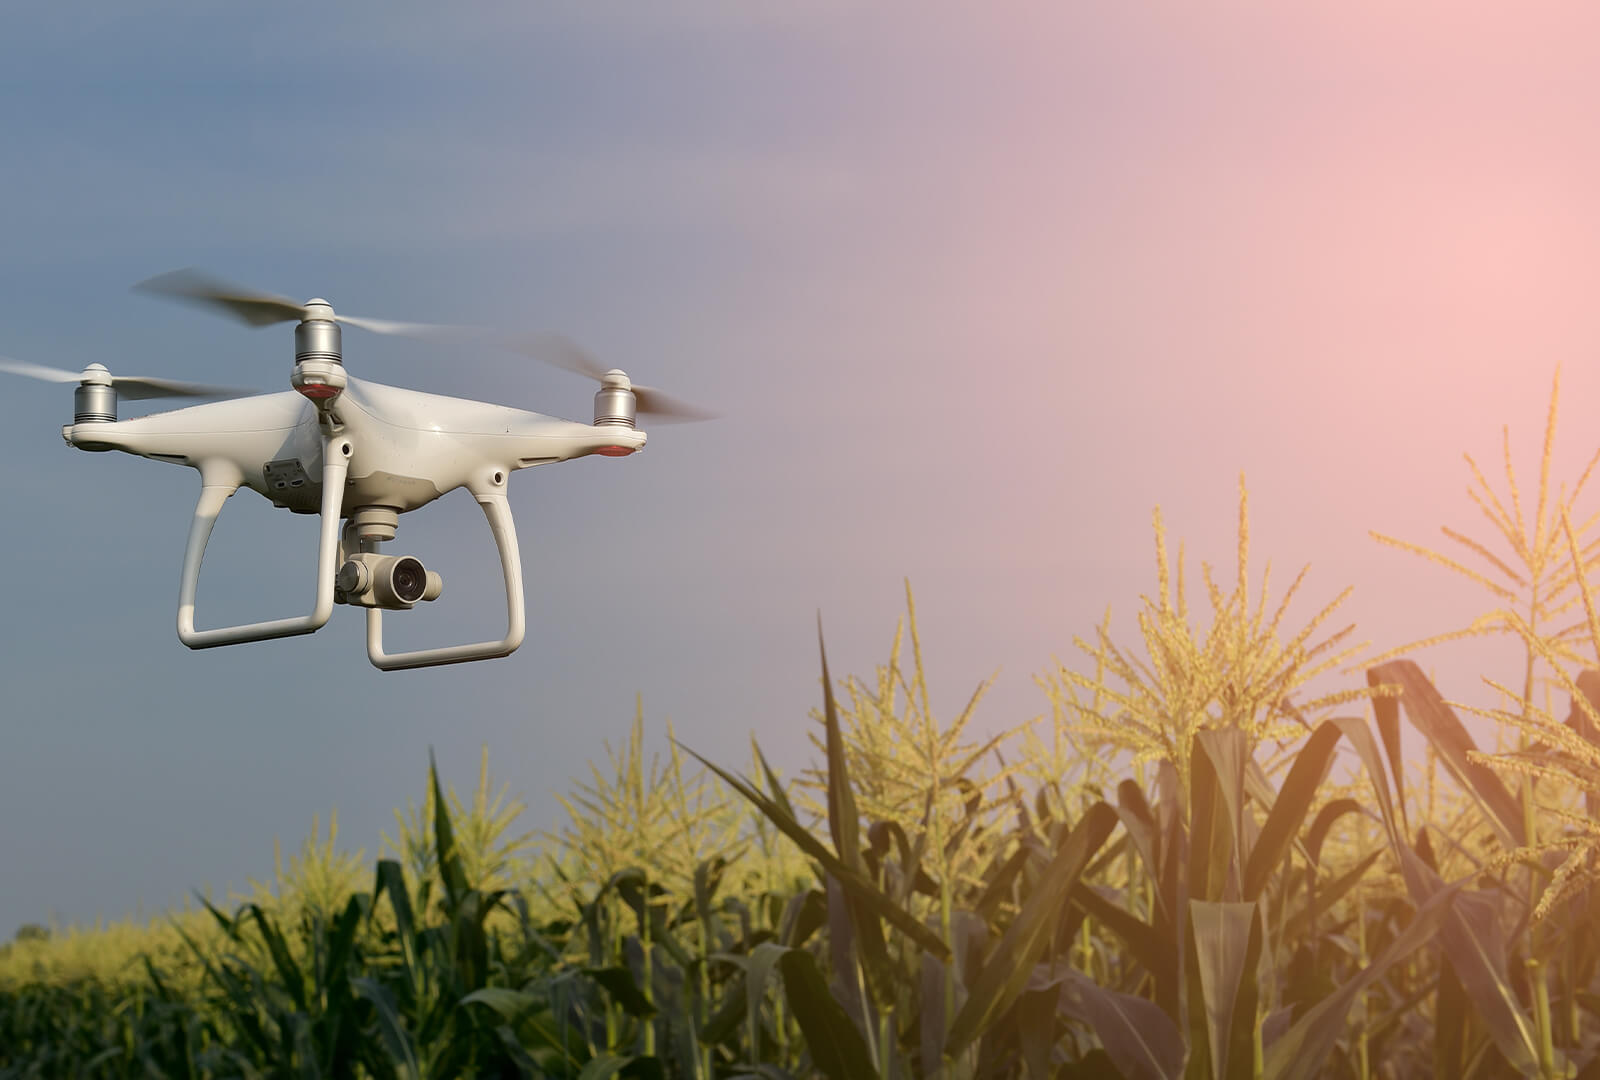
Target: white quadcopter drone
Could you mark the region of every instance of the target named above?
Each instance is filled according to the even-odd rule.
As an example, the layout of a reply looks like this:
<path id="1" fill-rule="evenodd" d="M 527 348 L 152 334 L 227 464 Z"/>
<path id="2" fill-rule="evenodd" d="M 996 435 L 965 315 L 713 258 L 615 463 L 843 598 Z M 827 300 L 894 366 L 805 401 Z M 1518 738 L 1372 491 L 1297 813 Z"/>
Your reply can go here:
<path id="1" fill-rule="evenodd" d="M 335 602 L 366 608 L 368 659 L 382 671 L 506 657 L 521 645 L 526 627 L 520 559 L 506 483 L 514 470 L 596 454 L 620 458 L 639 451 L 647 439 L 634 425 L 638 414 L 681 420 L 706 418 L 710 415 L 631 382 L 621 370 L 605 370 L 580 348 L 552 335 L 532 340 L 540 358 L 599 380 L 592 425 L 502 406 L 385 386 L 348 377 L 341 359 L 341 323 L 376 332 L 437 340 L 465 337 L 465 330 L 340 315 L 322 298 L 303 302 L 231 286 L 188 270 L 151 279 L 135 288 L 208 305 L 254 326 L 295 321 L 295 359 L 288 391 L 219 401 L 119 421 L 118 398 L 223 397 L 247 392 L 160 379 L 114 375 L 98 362 L 77 373 L 0 358 L 0 370 L 59 383 L 76 382 L 74 422 L 61 428 L 67 444 L 89 452 L 116 450 L 197 469 L 202 484 L 184 555 L 177 614 L 178 639 L 193 650 L 316 632 L 329 621 Z M 480 503 L 495 541 L 505 577 L 508 627 L 500 640 L 389 654 L 383 648 L 382 614 L 439 598 L 443 580 L 414 557 L 379 554 L 380 544 L 395 539 L 398 517 L 463 486 Z M 314 607 L 309 615 L 214 629 L 196 629 L 195 603 L 203 555 L 222 504 L 244 485 L 281 508 L 321 516 Z M 525 352 L 531 342 L 496 339 Z"/>

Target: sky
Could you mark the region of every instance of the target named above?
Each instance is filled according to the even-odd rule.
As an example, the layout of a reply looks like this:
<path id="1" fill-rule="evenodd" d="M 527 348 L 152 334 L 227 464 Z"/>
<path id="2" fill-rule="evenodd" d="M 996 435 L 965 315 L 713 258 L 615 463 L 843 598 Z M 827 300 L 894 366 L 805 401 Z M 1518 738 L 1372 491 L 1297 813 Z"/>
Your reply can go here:
<path id="1" fill-rule="evenodd" d="M 1466 624 L 1489 597 L 1436 567 L 1373 542 L 1369 529 L 1435 545 L 1442 524 L 1485 538 L 1462 453 L 1497 469 L 1504 423 L 1530 501 L 1553 374 L 1561 366 L 1563 411 L 1551 478 L 1571 483 L 1597 446 L 1600 252 L 1600 14 L 1583 4 L 1119 4 L 643 5 L 209 4 L 162 0 L 8 8 L 0 27 L 0 354 L 37 363 L 282 390 L 292 361 L 292 328 L 255 329 L 129 291 L 134 282 L 183 266 L 367 316 L 561 332 L 645 382 L 720 412 L 715 422 L 653 428 L 644 454 L 524 470 L 511 480 L 530 610 L 526 644 L 507 660 L 396 674 L 369 667 L 358 613 L 344 608 L 315 636 L 191 653 L 172 630 L 181 553 L 199 482 L 191 469 L 64 446 L 72 389 L 8 377 L 0 389 L 0 939 L 24 922 L 80 922 L 179 905 L 191 889 L 242 890 L 336 808 L 342 844 L 375 858 L 393 809 L 421 796 L 431 747 L 446 781 L 469 790 L 486 744 L 494 777 L 527 803 L 526 828 L 560 828 L 557 799 L 624 740 L 640 700 L 650 747 L 660 749 L 667 722 L 692 749 L 743 768 L 751 734 L 788 773 L 809 762 L 808 713 L 818 704 L 817 617 L 836 676 L 884 664 L 911 582 L 936 714 L 948 719 L 994 674 L 973 730 L 998 732 L 1047 710 L 1033 677 L 1075 657 L 1109 605 L 1114 640 L 1132 646 L 1140 597 L 1156 589 L 1151 514 L 1231 580 L 1240 473 L 1249 482 L 1253 579 L 1271 558 L 1275 591 L 1311 564 L 1288 621 L 1297 627 L 1349 585 L 1355 591 L 1331 623 L 1382 649 Z M 201 626 L 295 615 L 310 603 L 315 527 L 245 491 L 227 504 L 210 546 L 200 597 Z M 357 378 L 587 419 L 592 385 L 514 355 L 345 332 L 344 361 Z M 395 544 L 444 574 L 444 600 L 386 623 L 392 649 L 498 636 L 502 609 L 492 543 L 472 501 L 459 491 L 402 520 Z M 1451 699 L 1487 703 L 1478 678 L 1520 679 L 1516 646 L 1472 641 L 1417 656 Z"/>

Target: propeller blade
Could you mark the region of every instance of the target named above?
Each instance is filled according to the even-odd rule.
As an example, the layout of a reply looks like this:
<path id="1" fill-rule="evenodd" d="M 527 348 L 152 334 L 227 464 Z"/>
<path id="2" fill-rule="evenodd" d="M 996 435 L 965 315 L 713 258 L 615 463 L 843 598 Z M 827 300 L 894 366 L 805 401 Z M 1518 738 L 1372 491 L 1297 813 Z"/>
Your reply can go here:
<path id="1" fill-rule="evenodd" d="M 334 313 L 333 317 L 340 323 L 375 333 L 442 343 L 471 343 L 495 345 L 601 382 L 610 368 L 581 346 L 562 335 L 547 333 L 510 337 L 471 327 L 396 321 Z M 307 306 L 290 298 L 228 283 L 190 268 L 155 276 L 133 287 L 137 290 L 211 307 L 253 326 L 303 320 Z M 717 415 L 677 399 L 657 389 L 635 385 L 638 412 L 672 423 L 710 419 Z M 157 380 L 142 380 L 153 393 L 176 395 L 177 391 L 159 389 Z M 234 393 L 220 388 L 198 388 L 194 396 Z M 126 379 L 117 379 L 119 385 L 130 385 L 129 398 L 139 394 Z"/>
<path id="2" fill-rule="evenodd" d="M 499 344 L 529 357 L 601 382 L 610 368 L 579 344 L 559 334 L 544 333 L 535 335 L 504 339 Z M 665 422 L 689 422 L 714 419 L 717 414 L 685 402 L 655 388 L 632 383 L 631 389 L 635 395 L 638 415 L 655 417 Z"/>
<path id="3" fill-rule="evenodd" d="M 456 343 L 491 341 L 491 336 L 487 331 L 461 326 L 396 321 L 346 315 L 335 313 L 335 320 L 342 324 L 352 326 L 374 333 L 396 336 L 400 336 L 441 343 Z"/>
<path id="4" fill-rule="evenodd" d="M 0 357 L 0 371 L 55 383 L 74 383 L 82 380 L 81 374 L 8 358 Z"/>
<path id="5" fill-rule="evenodd" d="M 130 400 L 169 398 L 243 397 L 261 393 L 256 390 L 191 383 L 168 379 L 134 376 L 113 376 L 113 382 L 118 389 L 119 397 Z"/>
<path id="6" fill-rule="evenodd" d="M 504 339 L 499 343 L 511 350 L 540 361 L 591 378 L 599 383 L 611 366 L 603 364 L 587 350 L 573 341 L 561 335 L 552 332 Z"/>
<path id="7" fill-rule="evenodd" d="M 667 423 L 704 421 L 717 418 L 718 414 L 685 402 L 655 388 L 633 385 L 632 389 L 636 399 L 638 415 L 650 416 Z"/>
<path id="8" fill-rule="evenodd" d="M 227 397 L 252 395 L 259 391 L 186 382 L 152 377 L 110 375 L 108 371 L 106 375 L 118 389 L 119 396 L 131 400 L 139 400 L 176 397 Z M 0 371 L 55 383 L 82 383 L 90 372 L 76 372 L 0 357 Z"/>
<path id="9" fill-rule="evenodd" d="M 305 305 L 289 298 L 231 284 L 192 269 L 183 269 L 156 276 L 134 286 L 135 290 L 212 307 L 252 326 L 264 326 L 287 321 L 301 321 Z"/>

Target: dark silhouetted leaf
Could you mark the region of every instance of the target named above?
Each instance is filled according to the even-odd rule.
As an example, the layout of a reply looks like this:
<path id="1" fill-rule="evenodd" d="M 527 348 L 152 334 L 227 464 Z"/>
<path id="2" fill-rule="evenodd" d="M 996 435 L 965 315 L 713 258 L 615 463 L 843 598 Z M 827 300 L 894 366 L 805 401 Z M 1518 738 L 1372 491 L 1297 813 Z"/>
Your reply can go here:
<path id="1" fill-rule="evenodd" d="M 802 950 L 788 950 L 777 962 L 783 979 L 786 998 L 806 1040 L 806 1044 L 816 1067 L 832 1080 L 880 1080 L 865 1042 L 853 1023 L 830 993 L 813 957 Z"/>
<path id="2" fill-rule="evenodd" d="M 1252 902 L 1259 898 L 1272 871 L 1283 861 L 1299 831 L 1319 786 L 1331 766 L 1333 753 L 1341 734 L 1338 726 L 1324 721 L 1315 730 L 1299 750 L 1271 808 L 1245 870 L 1243 897 Z"/>
<path id="3" fill-rule="evenodd" d="M 1186 1051 L 1181 1035 L 1173 1023 L 1159 1007 L 1145 999 L 1103 988 L 1081 973 L 1060 967 L 1059 1010 L 1088 1025 L 1094 1030 L 1116 1068 L 1126 1080 L 1175 1080 L 1183 1074 Z"/>
<path id="4" fill-rule="evenodd" d="M 1506 849 L 1518 848 L 1526 842 L 1521 804 L 1491 769 L 1469 759 L 1469 754 L 1477 749 L 1475 742 L 1437 690 L 1413 661 L 1401 659 L 1381 664 L 1367 671 L 1368 685 L 1397 684 L 1402 687 L 1402 697 L 1373 697 L 1373 707 L 1382 724 L 1395 724 L 1396 710 L 1403 706 L 1412 723 L 1434 746 L 1443 762 L 1458 782 L 1481 807 Z"/>
<path id="5" fill-rule="evenodd" d="M 1117 824 L 1117 813 L 1103 800 L 1092 805 L 1069 833 L 1018 914 L 989 955 L 970 990 L 970 996 L 953 1021 L 944 1051 L 956 1058 L 987 1029 L 994 1018 L 1007 1010 L 1025 988 L 1032 968 L 1043 952 L 1052 925 L 1066 907 L 1069 894 L 1086 864 L 1103 845 Z"/>

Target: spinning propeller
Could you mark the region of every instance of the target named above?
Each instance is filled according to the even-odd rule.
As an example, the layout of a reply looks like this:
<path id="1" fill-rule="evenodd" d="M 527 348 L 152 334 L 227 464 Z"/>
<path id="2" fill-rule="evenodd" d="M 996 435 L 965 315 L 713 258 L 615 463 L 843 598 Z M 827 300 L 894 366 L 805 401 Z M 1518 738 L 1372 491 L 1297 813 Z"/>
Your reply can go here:
<path id="1" fill-rule="evenodd" d="M 716 414 L 678 400 L 660 390 L 631 383 L 619 369 L 608 369 L 589 352 L 565 337 L 551 333 L 514 337 L 469 327 L 395 321 L 335 313 L 325 301 L 313 300 L 304 303 L 282 296 L 228 283 L 188 268 L 164 274 L 135 285 L 136 290 L 207 306 L 256 327 L 315 318 L 326 319 L 372 332 L 444 343 L 466 342 L 491 344 L 594 379 L 605 388 L 629 388 L 637 401 L 637 413 L 668 422 L 712 419 Z"/>
<path id="2" fill-rule="evenodd" d="M 115 386 L 121 397 L 133 400 L 168 398 L 245 396 L 256 391 L 140 376 L 113 376 L 103 364 L 91 363 L 81 373 L 0 357 L 0 371 L 55 383 L 77 383 L 87 385 Z"/>

